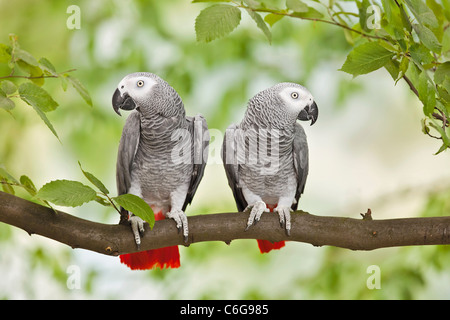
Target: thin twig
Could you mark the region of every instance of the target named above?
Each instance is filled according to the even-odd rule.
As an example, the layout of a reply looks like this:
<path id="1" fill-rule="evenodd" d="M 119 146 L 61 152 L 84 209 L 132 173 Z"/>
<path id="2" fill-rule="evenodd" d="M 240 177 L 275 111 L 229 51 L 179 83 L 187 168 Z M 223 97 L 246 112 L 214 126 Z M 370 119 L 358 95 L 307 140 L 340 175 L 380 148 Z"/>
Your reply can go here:
<path id="1" fill-rule="evenodd" d="M 406 81 L 406 82 L 410 88 L 414 93 L 418 98 L 419 96 L 419 95 L 418 91 L 413 84 L 409 78 L 405 75 L 404 74 L 402 78 Z"/>
<path id="2" fill-rule="evenodd" d="M 303 17 L 292 13 L 274 11 L 269 9 L 258 8 L 254 8 L 248 7 L 244 5 L 238 5 L 239 8 L 242 8 L 256 12 L 260 12 L 271 13 L 277 15 L 287 16 L 300 19 L 305 20 L 320 22 L 337 26 L 346 29 L 350 31 L 361 35 L 361 36 L 373 39 L 388 41 L 386 38 L 374 35 L 371 35 L 361 31 L 352 28 L 346 25 L 333 20 L 329 20 L 318 18 Z"/>

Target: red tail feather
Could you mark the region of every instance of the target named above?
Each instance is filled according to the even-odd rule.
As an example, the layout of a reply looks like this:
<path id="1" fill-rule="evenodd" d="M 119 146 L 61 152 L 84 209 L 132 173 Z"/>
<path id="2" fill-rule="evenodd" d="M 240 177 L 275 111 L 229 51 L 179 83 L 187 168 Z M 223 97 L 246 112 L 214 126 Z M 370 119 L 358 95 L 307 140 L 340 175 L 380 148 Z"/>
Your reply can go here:
<path id="1" fill-rule="evenodd" d="M 257 242 L 261 253 L 267 253 L 271 251 L 271 250 L 280 249 L 285 246 L 285 241 L 273 242 L 271 242 L 267 240 L 259 240 L 258 238 Z M 277 205 L 270 205 L 266 204 L 267 208 L 269 208 L 270 212 L 273 212 Z"/>
<path id="2" fill-rule="evenodd" d="M 259 240 L 258 238 L 257 242 L 261 253 L 267 253 L 275 249 L 280 249 L 285 246 L 285 241 L 275 242 L 271 242 L 267 240 Z"/>
<path id="3" fill-rule="evenodd" d="M 164 268 L 176 268 L 180 267 L 180 263 L 179 250 L 177 245 L 168 247 L 134 253 L 128 254 L 120 255 L 120 261 L 131 269 L 134 270 L 143 270 L 157 268 L 163 269 Z M 155 220 L 161 220 L 165 218 L 161 211 L 155 214 Z"/>

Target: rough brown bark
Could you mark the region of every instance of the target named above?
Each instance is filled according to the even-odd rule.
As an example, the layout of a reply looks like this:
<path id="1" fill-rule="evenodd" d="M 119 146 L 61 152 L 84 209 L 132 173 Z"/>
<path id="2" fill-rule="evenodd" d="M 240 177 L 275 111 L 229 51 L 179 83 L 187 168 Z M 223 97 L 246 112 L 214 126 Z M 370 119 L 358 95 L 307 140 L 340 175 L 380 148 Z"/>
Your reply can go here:
<path id="1" fill-rule="evenodd" d="M 450 217 L 412 218 L 380 220 L 360 219 L 337 217 L 317 216 L 298 210 L 291 216 L 292 224 L 291 235 L 287 236 L 280 225 L 276 214 L 263 214 L 259 223 L 244 232 L 248 217 L 247 213 L 223 213 L 192 216 L 188 217 L 189 227 L 189 237 L 188 244 L 206 241 L 229 241 L 239 239 L 264 239 L 272 241 L 283 240 L 305 242 L 317 246 L 329 245 L 356 250 L 371 250 L 379 248 L 399 246 L 450 244 Z M 0 221 L 21 228 L 30 234 L 36 234 L 59 241 L 72 247 L 85 249 L 108 255 L 118 255 L 137 251 L 130 228 L 124 225 L 111 225 L 85 220 L 60 211 L 56 213 L 51 209 L 0 191 Z M 146 250 L 175 245 L 184 245 L 183 236 L 177 233 L 174 221 L 170 220 L 156 221 L 153 231 L 147 228 L 139 250 Z"/>

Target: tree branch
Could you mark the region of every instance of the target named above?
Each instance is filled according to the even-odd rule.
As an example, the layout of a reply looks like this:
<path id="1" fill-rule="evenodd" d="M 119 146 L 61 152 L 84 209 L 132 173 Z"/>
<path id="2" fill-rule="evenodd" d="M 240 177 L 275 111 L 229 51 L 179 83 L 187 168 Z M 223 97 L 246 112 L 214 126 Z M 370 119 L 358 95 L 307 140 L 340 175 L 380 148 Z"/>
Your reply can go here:
<path id="1" fill-rule="evenodd" d="M 276 214 L 263 214 L 259 223 L 248 231 L 244 231 L 248 217 L 247 213 L 226 213 L 189 216 L 189 237 L 188 244 L 207 241 L 223 241 L 228 243 L 236 239 L 264 239 L 272 241 L 279 241 L 283 240 L 305 242 L 317 246 L 328 245 L 357 250 L 370 250 L 386 247 L 420 245 L 429 245 L 450 244 L 450 217 L 412 218 L 381 220 L 359 219 L 336 217 L 317 216 L 298 210 L 291 216 L 292 226 L 291 235 L 287 236 L 280 225 Z M 21 228 L 30 234 L 36 234 L 59 241 L 72 247 L 85 249 L 108 255 L 118 255 L 137 251 L 133 236 L 128 226 L 119 224 L 115 225 L 102 224 L 82 219 L 60 211 L 55 212 L 51 209 L 0 191 L 0 221 Z M 175 245 L 184 245 L 183 236 L 178 234 L 173 220 L 156 221 L 153 231 L 147 228 L 141 244 L 141 250 L 146 250 Z"/>

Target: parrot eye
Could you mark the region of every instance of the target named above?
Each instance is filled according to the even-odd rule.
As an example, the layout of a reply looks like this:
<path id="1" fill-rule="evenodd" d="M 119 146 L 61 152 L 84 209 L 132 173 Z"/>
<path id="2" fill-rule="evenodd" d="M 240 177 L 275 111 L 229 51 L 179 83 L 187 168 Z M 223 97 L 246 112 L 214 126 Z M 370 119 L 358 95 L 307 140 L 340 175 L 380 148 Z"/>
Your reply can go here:
<path id="1" fill-rule="evenodd" d="M 137 82 L 137 86 L 140 87 L 142 87 L 144 85 L 144 81 L 140 80 Z"/>
<path id="2" fill-rule="evenodd" d="M 293 99 L 297 99 L 299 95 L 298 94 L 297 92 L 293 92 L 292 91 L 291 96 Z"/>

